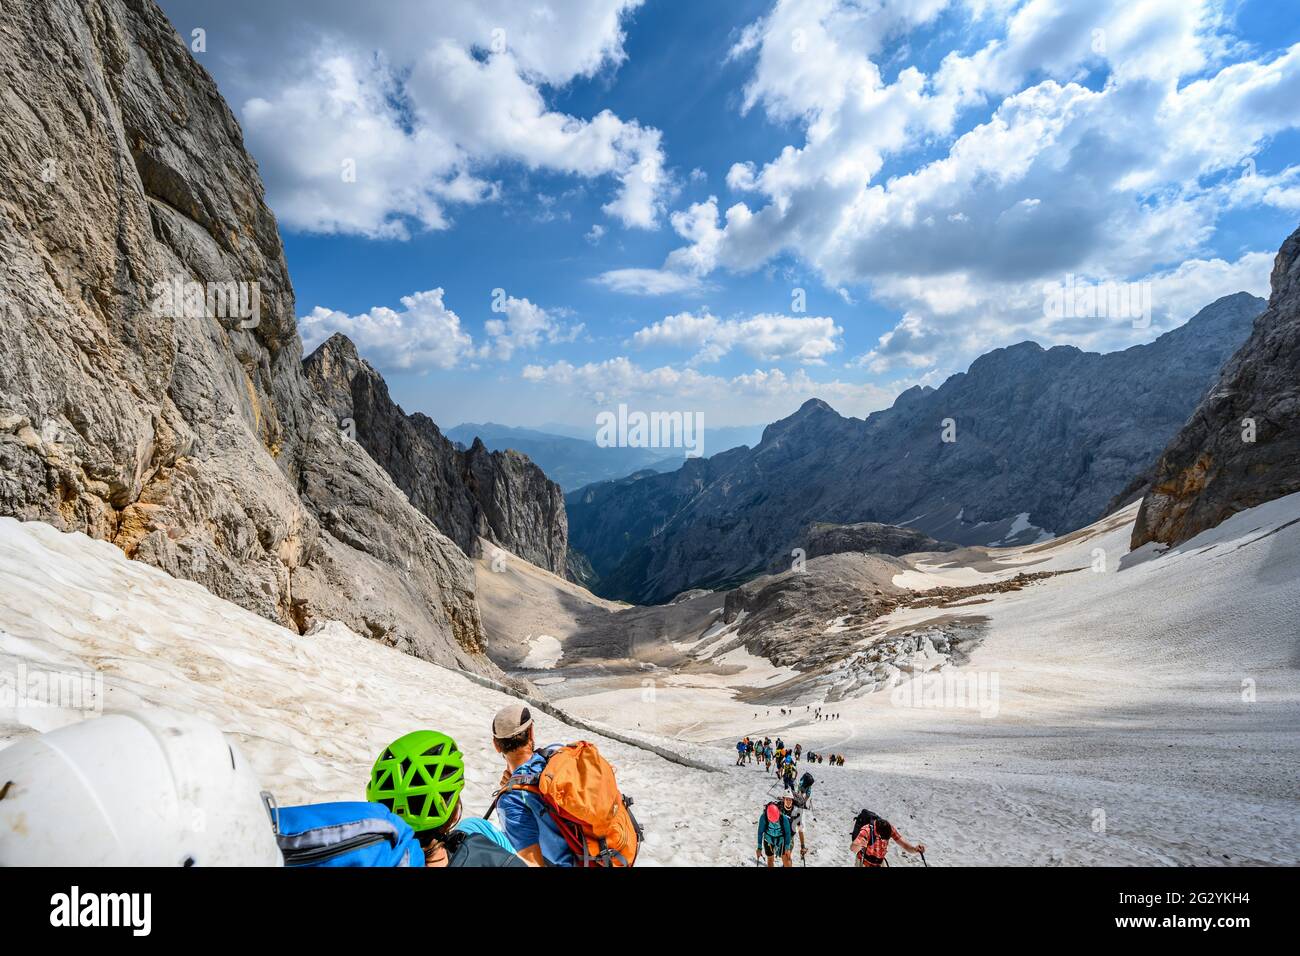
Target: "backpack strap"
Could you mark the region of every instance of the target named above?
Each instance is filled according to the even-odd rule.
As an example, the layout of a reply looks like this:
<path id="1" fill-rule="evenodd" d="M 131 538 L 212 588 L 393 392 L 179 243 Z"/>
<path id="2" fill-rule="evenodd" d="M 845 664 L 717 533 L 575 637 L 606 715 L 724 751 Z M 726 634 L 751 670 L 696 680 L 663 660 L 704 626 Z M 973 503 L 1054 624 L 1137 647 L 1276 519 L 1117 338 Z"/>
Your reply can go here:
<path id="1" fill-rule="evenodd" d="M 495 793 L 491 802 L 483 815 L 485 819 L 490 818 L 491 814 L 497 809 L 498 804 L 502 797 L 511 792 L 528 792 L 541 797 L 541 792 L 538 784 L 540 780 L 540 774 L 527 775 L 517 782 L 512 777 L 510 782 Z"/>
<path id="2" fill-rule="evenodd" d="M 512 772 L 505 785 L 500 788 L 493 794 L 493 798 L 483 816 L 488 819 L 496 808 L 501 798 L 508 792 L 522 790 L 540 795 L 540 780 L 546 764 L 554 754 L 567 745 L 557 744 L 534 750 L 534 756 L 540 755 L 544 758 L 542 767 L 537 773 L 521 773 L 519 768 Z"/>

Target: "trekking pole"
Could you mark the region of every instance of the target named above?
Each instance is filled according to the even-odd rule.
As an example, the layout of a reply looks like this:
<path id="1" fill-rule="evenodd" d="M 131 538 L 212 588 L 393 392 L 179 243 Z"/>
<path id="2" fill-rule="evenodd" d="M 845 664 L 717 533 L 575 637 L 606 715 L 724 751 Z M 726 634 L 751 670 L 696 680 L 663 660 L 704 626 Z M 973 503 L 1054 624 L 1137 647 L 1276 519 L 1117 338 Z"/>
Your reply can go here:
<path id="1" fill-rule="evenodd" d="M 920 852 L 920 856 L 923 862 L 924 867 L 928 869 L 928 863 L 926 860 L 924 852 Z"/>

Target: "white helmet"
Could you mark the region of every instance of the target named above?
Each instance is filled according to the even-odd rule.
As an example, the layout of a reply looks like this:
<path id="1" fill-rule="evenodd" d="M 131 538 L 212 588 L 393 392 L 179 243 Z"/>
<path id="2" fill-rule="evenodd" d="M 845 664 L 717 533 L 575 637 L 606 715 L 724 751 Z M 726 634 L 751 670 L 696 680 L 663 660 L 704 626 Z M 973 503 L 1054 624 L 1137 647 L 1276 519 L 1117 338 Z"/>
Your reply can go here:
<path id="1" fill-rule="evenodd" d="M 109 714 L 14 743 L 0 754 L 0 865 L 157 866 L 283 865 L 268 809 L 252 770 L 238 749 L 215 727 L 200 718 L 161 709 Z"/>

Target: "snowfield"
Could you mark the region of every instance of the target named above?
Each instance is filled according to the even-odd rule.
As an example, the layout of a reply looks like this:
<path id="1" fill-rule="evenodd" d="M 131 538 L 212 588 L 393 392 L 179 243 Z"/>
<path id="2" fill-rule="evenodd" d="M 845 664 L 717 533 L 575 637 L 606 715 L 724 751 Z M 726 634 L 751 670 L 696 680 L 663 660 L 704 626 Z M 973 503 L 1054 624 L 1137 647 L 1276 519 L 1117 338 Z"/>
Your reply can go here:
<path id="1" fill-rule="evenodd" d="M 386 744 L 410 730 L 429 727 L 452 735 L 467 757 L 465 811 L 472 816 L 485 810 L 505 764 L 491 746 L 489 727 L 493 713 L 510 698 L 459 675 L 363 638 L 336 622 L 305 638 L 215 597 L 202 587 L 125 558 L 115 546 L 47 526 L 0 517 L 0 673 L 51 671 L 103 674 L 105 709 L 162 706 L 203 716 L 237 738 L 265 785 L 282 805 L 321 801 L 363 799 L 370 766 Z M 725 806 L 702 803 L 700 794 L 726 790 L 726 774 L 690 769 L 634 747 L 576 730 L 537 712 L 538 741 L 592 739 L 615 766 L 621 789 L 635 798 L 634 812 L 648 832 L 638 864 L 693 865 L 733 862 L 753 835 L 749 825 L 732 827 Z M 0 740 L 6 745 L 22 735 L 82 720 L 82 712 L 27 706 L 0 710 Z"/>
<path id="2" fill-rule="evenodd" d="M 538 714 L 539 741 L 593 739 L 610 759 L 647 832 L 641 864 L 743 866 L 752 860 L 756 819 L 766 799 L 777 792 L 767 773 L 735 766 L 734 740 L 745 733 L 770 733 L 820 752 L 846 754 L 847 767 L 816 766 L 808 865 L 847 865 L 848 826 L 857 808 L 870 806 L 927 849 L 930 865 L 1300 863 L 1300 494 L 1243 513 L 1173 551 L 1126 553 L 1133 508 L 1061 539 L 952 559 L 930 555 L 906 575 L 909 588 L 1002 579 L 1021 571 L 1084 569 L 958 608 L 909 609 L 874 623 L 880 633 L 954 615 L 984 620 L 987 634 L 966 664 L 926 677 L 940 682 L 843 701 L 799 701 L 788 714 L 744 701 L 745 689 L 767 685 L 786 673 L 738 648 L 727 653 L 730 675 L 648 670 L 644 680 L 558 701 L 568 712 L 718 767 L 712 774 Z M 303 638 L 158 570 L 128 560 L 110 544 L 0 517 L 0 674 L 55 672 L 101 678 L 105 708 L 165 706 L 205 716 L 238 738 L 265 785 L 283 803 L 362 798 L 370 763 L 389 740 L 421 726 L 450 733 L 467 755 L 466 811 L 484 810 L 503 767 L 489 740 L 488 722 L 507 696 L 331 624 Z M 0 744 L 82 718 L 78 710 L 0 702 Z M 538 644 L 536 661 L 556 667 L 556 647 Z M 810 719 L 816 706 L 840 716 L 830 722 Z M 894 848 L 894 865 L 921 865 Z"/>

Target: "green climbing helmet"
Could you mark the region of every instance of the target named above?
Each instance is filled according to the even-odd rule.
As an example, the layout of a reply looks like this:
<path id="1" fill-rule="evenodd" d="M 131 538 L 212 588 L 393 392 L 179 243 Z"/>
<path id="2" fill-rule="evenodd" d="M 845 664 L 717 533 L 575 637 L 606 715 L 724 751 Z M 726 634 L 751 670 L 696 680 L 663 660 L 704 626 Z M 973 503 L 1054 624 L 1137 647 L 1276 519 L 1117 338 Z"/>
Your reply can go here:
<path id="1" fill-rule="evenodd" d="M 435 731 L 421 730 L 407 734 L 389 745 L 374 764 L 366 792 L 367 800 L 380 803 L 402 818 L 417 832 L 439 827 L 452 818 L 464 783 L 464 758 L 451 737 Z"/>

